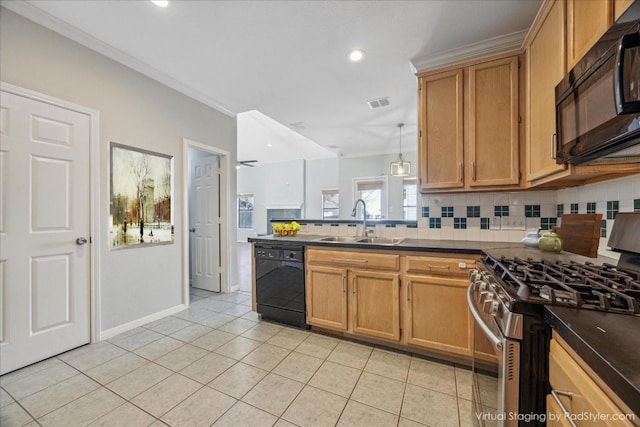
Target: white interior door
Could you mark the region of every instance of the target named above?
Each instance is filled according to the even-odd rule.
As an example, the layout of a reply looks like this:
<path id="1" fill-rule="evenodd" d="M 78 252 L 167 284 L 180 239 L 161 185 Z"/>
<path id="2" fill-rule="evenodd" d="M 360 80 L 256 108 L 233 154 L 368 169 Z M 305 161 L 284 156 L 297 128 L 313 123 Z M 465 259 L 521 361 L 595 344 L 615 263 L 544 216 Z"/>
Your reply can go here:
<path id="1" fill-rule="evenodd" d="M 191 163 L 190 231 L 192 241 L 190 258 L 191 262 L 191 278 L 193 287 L 211 291 L 220 292 L 220 237 L 219 168 L 219 159 L 216 155 L 202 158 L 194 158 Z"/>
<path id="2" fill-rule="evenodd" d="M 90 181 L 89 177 L 90 143 L 90 116 L 78 112 L 2 91 L 0 95 L 0 170 L 2 174 L 0 185 L 0 372 L 5 373 L 90 342 L 90 245 L 79 238 L 89 240 L 90 224 Z"/>

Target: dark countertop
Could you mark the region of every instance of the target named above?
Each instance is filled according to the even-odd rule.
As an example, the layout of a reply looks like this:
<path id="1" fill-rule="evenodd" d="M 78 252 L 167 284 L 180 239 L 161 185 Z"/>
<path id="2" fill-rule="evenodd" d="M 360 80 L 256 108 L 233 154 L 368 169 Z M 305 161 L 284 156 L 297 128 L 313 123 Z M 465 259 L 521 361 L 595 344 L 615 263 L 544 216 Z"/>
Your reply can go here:
<path id="1" fill-rule="evenodd" d="M 521 248 L 523 244 L 508 242 L 466 241 L 460 240 L 440 240 L 407 238 L 396 245 L 386 245 L 357 243 L 329 242 L 320 241 L 319 239 L 330 236 L 322 235 L 308 235 L 299 235 L 292 237 L 281 237 L 270 235 L 257 237 L 248 239 L 249 242 L 260 242 L 267 243 L 272 242 L 302 244 L 306 246 L 324 246 L 338 248 L 391 250 L 410 251 L 453 253 L 475 255 L 483 256 L 484 252 L 490 249 L 501 248 Z M 532 251 L 539 252 L 537 249 Z"/>
<path id="2" fill-rule="evenodd" d="M 546 306 L 545 311 L 545 319 L 551 326 L 587 364 L 635 414 L 640 416 L 640 317 L 631 315 L 603 313 L 591 310 L 583 310 L 561 307 L 554 307 Z"/>

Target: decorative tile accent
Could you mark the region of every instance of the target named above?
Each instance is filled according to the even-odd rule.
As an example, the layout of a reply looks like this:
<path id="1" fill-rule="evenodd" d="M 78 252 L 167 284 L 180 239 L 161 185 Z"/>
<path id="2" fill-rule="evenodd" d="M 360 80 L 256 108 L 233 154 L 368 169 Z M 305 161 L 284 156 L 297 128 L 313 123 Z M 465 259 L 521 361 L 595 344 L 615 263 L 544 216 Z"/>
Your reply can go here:
<path id="1" fill-rule="evenodd" d="M 441 218 L 429 218 L 429 228 L 434 229 L 440 229 L 441 227 Z"/>
<path id="2" fill-rule="evenodd" d="M 338 223 L 331 223 L 330 226 L 333 227 L 339 227 L 340 224 Z"/>
<path id="3" fill-rule="evenodd" d="M 454 207 L 450 206 L 443 206 L 441 209 L 441 216 L 444 218 L 451 217 L 451 219 L 454 215 Z"/>
<path id="4" fill-rule="evenodd" d="M 502 217 L 503 216 L 509 216 L 509 206 L 507 205 L 503 205 L 499 206 L 494 206 L 494 216 Z"/>
<path id="5" fill-rule="evenodd" d="M 525 217 L 530 217 L 528 218 L 535 217 L 540 217 L 540 205 L 525 205 Z"/>
<path id="6" fill-rule="evenodd" d="M 607 213 L 606 218 L 609 219 L 615 219 L 619 210 L 619 201 L 607 201 Z"/>
<path id="7" fill-rule="evenodd" d="M 600 237 L 605 238 L 607 237 L 606 222 L 606 220 L 601 220 L 601 226 L 600 233 Z"/>
<path id="8" fill-rule="evenodd" d="M 396 228 L 396 224 L 385 224 L 385 228 Z"/>
<path id="9" fill-rule="evenodd" d="M 480 218 L 480 228 L 483 230 L 489 230 L 490 228 L 490 219 L 488 218 Z"/>
<path id="10" fill-rule="evenodd" d="M 347 224 L 347 227 L 351 227 L 353 228 L 357 227 L 357 224 L 354 224 L 351 223 Z"/>
<path id="11" fill-rule="evenodd" d="M 557 226 L 558 218 L 556 217 L 544 217 L 540 219 L 540 227 L 544 230 L 549 230 L 553 227 Z"/>
<path id="12" fill-rule="evenodd" d="M 564 204 L 558 204 L 557 207 L 557 217 L 562 217 L 562 216 L 564 213 Z"/>
<path id="13" fill-rule="evenodd" d="M 572 203 L 570 206 L 570 210 L 571 214 L 577 214 L 579 209 L 579 204 L 577 203 Z"/>
<path id="14" fill-rule="evenodd" d="M 589 214 L 595 214 L 596 212 L 596 202 L 587 202 L 586 213 Z"/>
<path id="15" fill-rule="evenodd" d="M 422 217 L 427 218 L 425 217 L 429 217 L 429 207 L 422 207 Z"/>
<path id="16" fill-rule="evenodd" d="M 635 212 L 640 212 L 640 199 L 634 199 L 633 204 L 634 213 Z"/>
<path id="17" fill-rule="evenodd" d="M 470 218 L 479 218 L 480 216 L 480 206 L 467 206 L 467 214 L 466 216 Z"/>
<path id="18" fill-rule="evenodd" d="M 454 229 L 466 229 L 467 227 L 467 218 L 454 218 Z"/>
<path id="19" fill-rule="evenodd" d="M 321 223 L 314 223 L 314 226 L 317 227 L 321 227 L 324 225 Z"/>
<path id="20" fill-rule="evenodd" d="M 418 224 L 417 223 L 414 223 L 410 224 L 406 224 L 406 228 L 418 228 Z"/>

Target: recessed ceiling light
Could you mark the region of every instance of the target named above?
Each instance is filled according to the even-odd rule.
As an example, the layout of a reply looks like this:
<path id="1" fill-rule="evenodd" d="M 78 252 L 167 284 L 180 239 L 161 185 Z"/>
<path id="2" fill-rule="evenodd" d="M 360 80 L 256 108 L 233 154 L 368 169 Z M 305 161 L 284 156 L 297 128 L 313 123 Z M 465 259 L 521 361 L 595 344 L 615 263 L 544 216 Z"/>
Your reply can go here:
<path id="1" fill-rule="evenodd" d="M 168 0 L 151 0 L 151 2 L 157 6 L 162 7 L 164 8 L 168 6 L 169 2 Z"/>
<path id="2" fill-rule="evenodd" d="M 357 62 L 361 61 L 364 57 L 365 55 L 363 51 L 359 50 L 354 50 L 349 53 L 349 59 L 353 62 Z"/>
<path id="3" fill-rule="evenodd" d="M 269 143 L 266 145 L 270 148 L 273 146 L 271 145 L 273 144 Z"/>

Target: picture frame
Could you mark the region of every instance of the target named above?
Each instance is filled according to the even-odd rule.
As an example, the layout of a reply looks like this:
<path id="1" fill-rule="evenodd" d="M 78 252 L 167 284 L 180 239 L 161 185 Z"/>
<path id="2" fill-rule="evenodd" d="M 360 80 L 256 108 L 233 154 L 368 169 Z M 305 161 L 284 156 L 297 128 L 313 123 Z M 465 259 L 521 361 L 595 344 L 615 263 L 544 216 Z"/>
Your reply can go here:
<path id="1" fill-rule="evenodd" d="M 111 142 L 110 147 L 110 188 L 109 245 L 110 249 L 133 248 L 174 243 L 173 208 L 173 156 Z"/>

